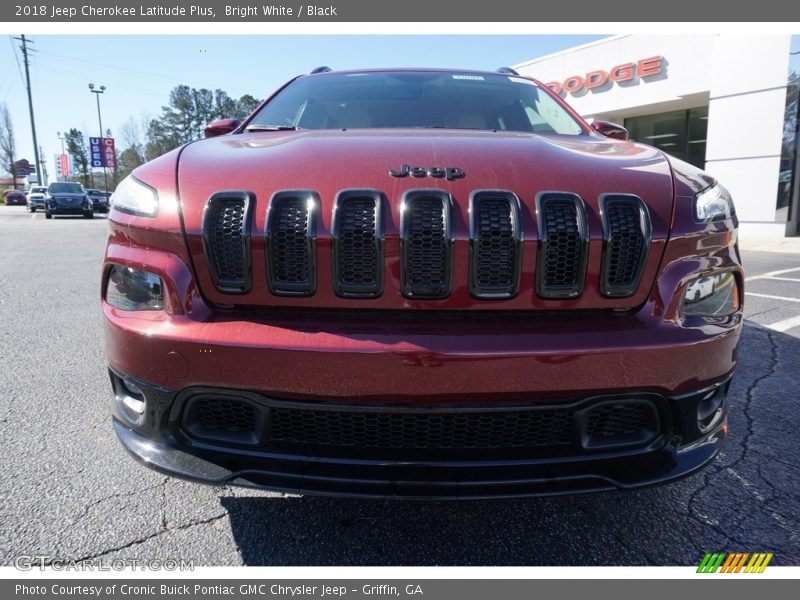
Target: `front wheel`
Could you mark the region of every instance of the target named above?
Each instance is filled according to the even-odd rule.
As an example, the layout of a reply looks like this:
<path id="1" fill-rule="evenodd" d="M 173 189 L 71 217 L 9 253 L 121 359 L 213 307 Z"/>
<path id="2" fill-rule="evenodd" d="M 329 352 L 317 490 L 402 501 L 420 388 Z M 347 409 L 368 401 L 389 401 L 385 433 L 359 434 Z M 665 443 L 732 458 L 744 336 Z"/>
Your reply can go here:
<path id="1" fill-rule="evenodd" d="M 52 218 L 52 214 L 51 212 L 46 210 L 45 213 L 45 217 L 46 219 L 50 219 Z"/>
<path id="2" fill-rule="evenodd" d="M 84 212 L 84 218 L 89 219 L 93 219 L 94 215 L 93 211 L 86 211 L 88 212 Z"/>
<path id="3" fill-rule="evenodd" d="M 30 213 L 35 213 L 35 209 L 34 207 L 29 205 L 28 207 L 27 205 L 27 211 Z"/>

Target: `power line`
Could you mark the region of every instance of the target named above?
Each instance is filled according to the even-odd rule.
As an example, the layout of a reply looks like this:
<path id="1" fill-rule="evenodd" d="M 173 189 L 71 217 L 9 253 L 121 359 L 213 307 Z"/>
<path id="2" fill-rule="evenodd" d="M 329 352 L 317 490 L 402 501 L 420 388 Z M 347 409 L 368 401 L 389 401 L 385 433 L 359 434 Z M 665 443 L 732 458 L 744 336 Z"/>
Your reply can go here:
<path id="1" fill-rule="evenodd" d="M 51 66 L 42 66 L 41 62 L 37 60 L 37 69 L 52 73 L 56 73 L 64 77 L 81 80 L 81 81 L 85 82 L 87 78 L 86 74 L 77 75 L 64 72 L 63 68 L 59 69 Z M 113 81 L 111 82 L 115 84 L 115 87 L 123 90 L 156 98 L 165 99 L 165 95 L 141 90 L 120 85 Z"/>
<path id="2" fill-rule="evenodd" d="M 133 74 L 141 77 L 160 80 L 173 83 L 176 81 L 175 77 L 154 74 L 154 73 L 99 62 L 43 50 L 39 50 L 38 54 L 69 60 L 105 69 Z M 209 86 L 193 81 L 186 81 L 186 83 L 193 85 L 201 85 L 201 87 L 207 87 L 212 90 L 216 86 Z"/>
<path id="3" fill-rule="evenodd" d="M 16 53 L 16 49 L 13 42 L 13 36 L 9 36 L 9 41 L 11 45 L 13 55 L 15 59 L 20 77 L 21 82 L 24 84 L 24 79 L 18 57 Z"/>

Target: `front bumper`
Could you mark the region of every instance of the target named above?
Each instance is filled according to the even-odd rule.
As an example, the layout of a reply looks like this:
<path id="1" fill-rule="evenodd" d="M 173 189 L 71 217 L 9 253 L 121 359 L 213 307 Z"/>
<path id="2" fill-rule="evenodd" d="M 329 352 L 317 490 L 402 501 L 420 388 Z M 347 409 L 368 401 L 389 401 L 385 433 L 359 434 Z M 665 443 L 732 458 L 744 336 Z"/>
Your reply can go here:
<path id="1" fill-rule="evenodd" d="M 47 211 L 54 215 L 82 215 L 92 210 L 92 208 L 86 204 L 71 205 L 66 205 L 57 203 L 49 202 L 46 207 Z"/>
<path id="2" fill-rule="evenodd" d="M 727 433 L 727 421 L 722 403 L 729 381 L 682 397 L 665 398 L 644 394 L 659 408 L 658 428 L 650 438 L 639 443 L 594 447 L 576 442 L 571 448 L 484 448 L 401 451 L 362 444 L 362 448 L 300 445 L 293 449 L 279 443 L 261 442 L 247 446 L 234 440 L 199 438 L 186 427 L 189 402 L 193 394 L 209 396 L 214 390 L 172 392 L 136 381 L 134 387 L 146 397 L 147 409 L 139 423 L 133 423 L 121 400 L 125 393 L 124 376 L 112 371 L 114 427 L 116 434 L 128 452 L 149 467 L 168 475 L 211 485 L 235 485 L 291 493 L 381 498 L 454 498 L 461 499 L 522 497 L 613 490 L 628 490 L 670 482 L 693 473 L 711 461 L 719 451 Z M 699 403 L 715 394 L 721 405 L 710 427 L 701 433 L 696 420 Z M 604 396 L 577 402 L 577 406 L 597 406 L 611 402 Z M 369 406 L 368 410 L 390 413 L 400 410 L 396 407 Z M 292 403 L 295 408 L 316 410 L 320 403 Z M 368 437 L 375 434 L 357 422 L 355 429 Z M 237 391 L 217 390 L 220 397 L 232 397 Z M 258 395 L 248 394 L 270 405 L 271 401 Z M 459 414 L 466 419 L 469 409 Z M 441 407 L 429 407 L 434 413 Z"/>

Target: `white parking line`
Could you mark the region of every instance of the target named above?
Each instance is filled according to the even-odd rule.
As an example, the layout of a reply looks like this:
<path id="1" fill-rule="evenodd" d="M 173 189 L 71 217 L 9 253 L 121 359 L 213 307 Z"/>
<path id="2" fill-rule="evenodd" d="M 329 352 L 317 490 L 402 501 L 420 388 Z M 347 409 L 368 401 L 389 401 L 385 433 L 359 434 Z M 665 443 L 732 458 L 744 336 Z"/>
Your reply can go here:
<path id="1" fill-rule="evenodd" d="M 800 326 L 800 316 L 797 316 L 789 318 L 770 324 L 764 325 L 765 327 L 778 332 L 784 332 L 795 327 Z"/>
<path id="2" fill-rule="evenodd" d="M 770 277 L 767 279 L 772 280 L 794 282 L 800 283 L 800 278 L 780 277 Z"/>
<path id="3" fill-rule="evenodd" d="M 776 277 L 784 274 L 796 272 L 800 271 L 800 267 L 778 270 L 746 278 L 745 280 L 746 282 L 753 281 L 761 279 L 767 279 Z"/>
<path id="4" fill-rule="evenodd" d="M 800 298 L 794 298 L 790 297 L 780 296 L 765 294 L 750 292 L 746 292 L 745 296 L 751 296 L 770 299 L 792 302 L 800 303 Z"/>

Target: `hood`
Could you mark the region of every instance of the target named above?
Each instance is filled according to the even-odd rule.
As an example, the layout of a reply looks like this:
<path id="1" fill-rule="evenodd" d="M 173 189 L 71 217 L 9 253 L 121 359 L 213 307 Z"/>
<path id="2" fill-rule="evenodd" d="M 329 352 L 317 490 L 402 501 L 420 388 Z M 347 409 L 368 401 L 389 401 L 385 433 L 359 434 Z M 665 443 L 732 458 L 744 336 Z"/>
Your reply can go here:
<path id="1" fill-rule="evenodd" d="M 178 189 L 185 230 L 193 252 L 202 258 L 202 215 L 210 197 L 219 191 L 240 190 L 251 191 L 256 200 L 251 232 L 254 239 L 264 237 L 269 200 L 279 190 L 313 190 L 319 195 L 321 211 L 316 234 L 322 245 L 330 238 L 334 199 L 339 190 L 366 189 L 382 191 L 388 201 L 385 217 L 387 277 L 392 276 L 393 247 L 400 228 L 399 204 L 404 191 L 423 188 L 447 191 L 453 199 L 452 231 L 458 256 L 467 257 L 469 238 L 469 196 L 475 190 L 507 190 L 517 195 L 521 204 L 521 223 L 525 245 L 522 275 L 534 274 L 527 246 L 533 247 L 538 236 L 535 199 L 538 193 L 549 191 L 571 192 L 581 197 L 586 207 L 589 234 L 593 244 L 602 244 L 603 234 L 599 199 L 602 194 L 621 193 L 637 195 L 645 202 L 650 216 L 656 269 L 662 243 L 667 235 L 673 207 L 673 183 L 670 165 L 661 152 L 644 145 L 593 136 L 561 136 L 508 132 L 412 129 L 408 130 L 316 130 L 237 134 L 208 139 L 185 146 L 178 163 Z M 539 301 L 521 286 L 519 297 L 504 303 L 472 301 L 458 286 L 462 280 L 456 263 L 451 298 L 423 304 L 427 307 L 473 308 L 478 307 L 528 308 L 555 304 Z M 336 296 L 328 294 L 323 256 L 319 265 L 320 284 L 316 299 L 277 298 L 257 289 L 233 303 L 275 304 L 338 305 Z M 589 279 L 594 268 L 591 248 L 585 295 L 570 304 L 582 308 L 630 306 L 643 301 L 647 291 L 623 302 L 594 297 Z M 394 293 L 388 280 L 384 296 L 373 301 L 381 308 L 400 308 L 418 304 Z M 403 174 L 403 166 L 448 169 L 449 177 L 390 176 L 390 169 Z M 200 275 L 202 290 L 214 302 L 231 303 L 231 298 L 216 293 L 208 279 Z M 650 268 L 650 281 L 643 279 L 640 289 L 648 288 L 656 270 Z M 253 256 L 253 270 L 262 268 Z"/>

